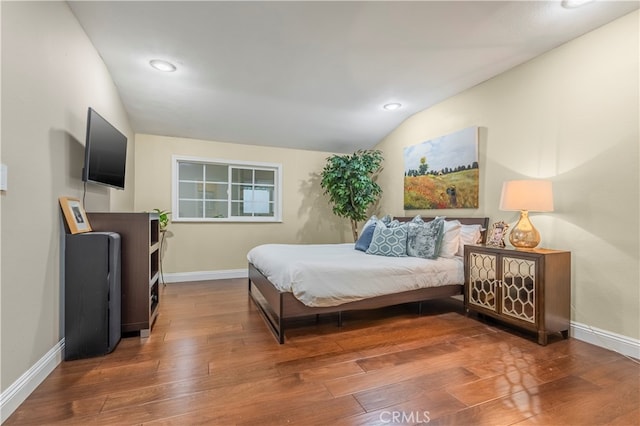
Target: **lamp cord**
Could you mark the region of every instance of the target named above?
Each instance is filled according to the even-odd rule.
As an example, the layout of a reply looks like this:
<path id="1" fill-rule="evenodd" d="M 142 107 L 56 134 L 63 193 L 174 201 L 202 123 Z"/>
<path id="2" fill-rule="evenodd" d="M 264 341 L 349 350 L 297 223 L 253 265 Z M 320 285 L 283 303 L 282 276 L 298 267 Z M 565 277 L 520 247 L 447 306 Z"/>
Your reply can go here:
<path id="1" fill-rule="evenodd" d="M 160 274 L 160 279 L 164 287 L 166 287 L 166 281 L 164 280 L 163 271 L 163 264 L 162 260 L 163 256 L 163 250 L 165 238 L 166 230 L 160 232 L 161 236 L 160 237 L 159 258 Z"/>

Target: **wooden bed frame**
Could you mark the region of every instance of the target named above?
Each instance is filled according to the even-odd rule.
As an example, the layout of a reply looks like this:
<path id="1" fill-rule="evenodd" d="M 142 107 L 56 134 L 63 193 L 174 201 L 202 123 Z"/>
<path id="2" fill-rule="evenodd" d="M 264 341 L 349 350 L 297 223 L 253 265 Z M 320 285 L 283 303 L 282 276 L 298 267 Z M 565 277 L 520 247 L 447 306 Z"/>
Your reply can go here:
<path id="1" fill-rule="evenodd" d="M 425 300 L 441 298 L 463 294 L 463 283 L 459 284 L 425 288 L 370 298 L 331 307 L 310 307 L 305 305 L 293 296 L 292 292 L 280 292 L 253 264 L 248 263 L 248 291 L 249 295 L 259 309 L 267 324 L 280 344 L 285 342 L 285 320 L 289 319 L 322 314 L 337 313 L 341 325 L 341 314 L 346 311 L 372 309 L 412 302 L 420 302 Z M 479 224 L 486 230 L 488 226 L 489 218 L 485 217 L 479 218 L 452 218 L 448 220 L 458 220 L 463 224 Z M 410 221 L 411 217 L 394 218 L 403 222 Z M 483 243 L 486 239 L 486 231 L 482 232 Z M 427 222 L 433 218 L 422 218 Z"/>

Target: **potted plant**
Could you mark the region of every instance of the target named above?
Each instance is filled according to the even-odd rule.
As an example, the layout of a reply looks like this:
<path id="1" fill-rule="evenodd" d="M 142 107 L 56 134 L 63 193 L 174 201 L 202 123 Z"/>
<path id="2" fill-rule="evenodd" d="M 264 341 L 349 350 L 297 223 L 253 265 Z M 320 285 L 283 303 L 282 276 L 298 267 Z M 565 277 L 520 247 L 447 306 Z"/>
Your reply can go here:
<path id="1" fill-rule="evenodd" d="M 377 201 L 382 193 L 381 188 L 375 181 L 383 160 L 382 152 L 378 150 L 359 150 L 350 155 L 334 155 L 328 158 L 325 166 L 321 174 L 321 186 L 328 195 L 333 206 L 333 213 L 340 217 L 344 217 L 350 220 L 354 241 L 358 240 L 358 222 L 367 219 L 367 210 L 373 203 Z"/>
<path id="2" fill-rule="evenodd" d="M 171 215 L 171 212 L 166 210 L 162 210 L 157 208 L 153 210 L 158 214 L 159 218 L 159 224 L 160 230 L 161 232 L 165 231 L 168 225 L 169 219 L 169 215 Z"/>

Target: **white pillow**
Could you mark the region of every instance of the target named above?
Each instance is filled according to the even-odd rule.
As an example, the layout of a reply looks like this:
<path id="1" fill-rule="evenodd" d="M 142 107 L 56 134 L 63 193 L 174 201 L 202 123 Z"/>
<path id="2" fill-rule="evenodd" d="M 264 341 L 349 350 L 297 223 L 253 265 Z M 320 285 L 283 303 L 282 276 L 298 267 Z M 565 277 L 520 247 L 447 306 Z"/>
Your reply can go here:
<path id="1" fill-rule="evenodd" d="M 439 254 L 440 257 L 451 258 L 456 257 L 460 243 L 460 235 L 461 223 L 457 220 L 446 220 L 444 224 L 444 232 Z"/>
<path id="2" fill-rule="evenodd" d="M 459 236 L 459 246 L 457 254 L 459 256 L 464 256 L 464 246 L 478 244 L 481 237 L 481 233 L 482 229 L 481 225 L 474 224 L 476 225 L 461 225 Z"/>

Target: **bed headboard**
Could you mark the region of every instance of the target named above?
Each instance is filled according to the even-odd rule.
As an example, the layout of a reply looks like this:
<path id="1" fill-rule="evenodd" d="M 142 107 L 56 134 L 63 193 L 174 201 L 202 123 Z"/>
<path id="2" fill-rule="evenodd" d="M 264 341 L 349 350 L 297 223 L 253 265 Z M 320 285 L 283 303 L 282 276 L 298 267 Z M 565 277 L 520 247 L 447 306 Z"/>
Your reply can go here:
<path id="1" fill-rule="evenodd" d="M 487 235 L 487 231 L 489 224 L 489 217 L 455 217 L 447 216 L 445 220 L 457 220 L 461 223 L 467 225 L 472 225 L 477 224 L 482 227 L 482 243 L 486 242 Z M 411 221 L 414 217 L 393 217 L 401 222 L 406 222 Z M 423 221 L 428 222 L 436 218 L 434 217 L 422 217 Z"/>

